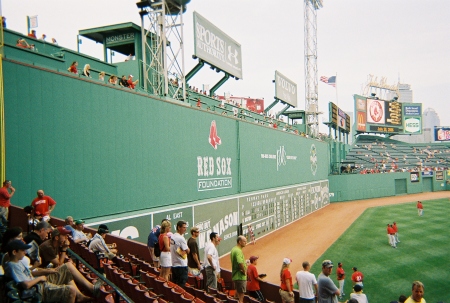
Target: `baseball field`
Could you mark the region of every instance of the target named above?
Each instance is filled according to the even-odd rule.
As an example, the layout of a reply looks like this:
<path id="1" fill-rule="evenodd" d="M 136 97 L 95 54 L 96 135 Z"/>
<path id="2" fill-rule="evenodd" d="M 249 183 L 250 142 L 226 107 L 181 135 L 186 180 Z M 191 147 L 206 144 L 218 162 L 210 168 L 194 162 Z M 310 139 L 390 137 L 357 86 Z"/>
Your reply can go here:
<path id="1" fill-rule="evenodd" d="M 334 203 L 257 241 L 255 245 L 248 244 L 244 249 L 246 259 L 253 255 L 259 256 L 258 271 L 267 274 L 266 281 L 279 285 L 279 272 L 283 258 L 287 257 L 293 260 L 290 270 L 293 275 L 300 270 L 302 261 L 308 261 L 313 265 L 311 270 L 316 276 L 321 272 L 321 260 L 331 259 L 336 267 L 338 262 L 343 262 L 346 273 L 345 291 L 346 297 L 339 301 L 345 302 L 351 292 L 351 268 L 355 266 L 364 274 L 364 290 L 370 302 L 390 302 L 397 299 L 402 294 L 410 296 L 412 281 L 419 280 L 425 284 L 425 299 L 429 302 L 449 302 L 450 298 L 447 285 L 450 280 L 450 242 L 447 237 L 450 224 L 447 215 L 450 208 L 450 192 L 435 192 L 374 199 Z M 386 224 L 397 221 L 400 242 L 397 249 L 392 248 L 388 243 L 386 232 Z M 416 203 L 420 199 L 424 205 L 424 216 L 418 217 Z M 229 255 L 220 259 L 222 267 L 230 269 Z M 331 276 L 337 286 L 335 268 Z"/>

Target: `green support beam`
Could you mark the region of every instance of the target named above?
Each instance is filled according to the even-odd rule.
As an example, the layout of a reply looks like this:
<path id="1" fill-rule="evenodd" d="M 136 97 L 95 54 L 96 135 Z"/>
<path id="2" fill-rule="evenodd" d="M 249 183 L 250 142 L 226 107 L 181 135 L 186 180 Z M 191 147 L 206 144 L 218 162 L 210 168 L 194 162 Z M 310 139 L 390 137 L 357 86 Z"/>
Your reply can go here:
<path id="1" fill-rule="evenodd" d="M 185 81 L 187 84 L 189 80 L 204 66 L 204 62 L 203 60 L 199 60 L 198 64 L 185 76 Z"/>
<path id="2" fill-rule="evenodd" d="M 264 111 L 264 113 L 266 113 L 270 111 L 273 107 L 279 103 L 279 99 L 275 98 L 274 102 L 267 107 Z"/>
<path id="3" fill-rule="evenodd" d="M 222 85 L 230 78 L 230 75 L 227 73 L 225 73 L 225 76 L 216 84 L 210 89 L 210 94 L 209 94 L 211 97 L 214 96 L 215 91 Z"/>
<path id="4" fill-rule="evenodd" d="M 276 116 L 277 120 L 278 119 L 280 115 L 281 115 L 292 106 L 288 104 L 286 104 L 286 105 Z"/>

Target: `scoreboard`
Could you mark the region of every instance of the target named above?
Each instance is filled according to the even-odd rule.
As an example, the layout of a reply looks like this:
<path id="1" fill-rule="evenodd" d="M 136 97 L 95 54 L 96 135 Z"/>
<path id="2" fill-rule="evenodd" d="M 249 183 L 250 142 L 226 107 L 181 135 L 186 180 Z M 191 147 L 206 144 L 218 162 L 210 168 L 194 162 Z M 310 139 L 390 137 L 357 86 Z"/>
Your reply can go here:
<path id="1" fill-rule="evenodd" d="M 395 101 L 387 101 L 371 98 L 355 95 L 355 113 L 356 129 L 357 133 L 368 133 L 405 134 L 418 134 L 422 133 L 422 104 L 418 103 L 403 103 Z"/>
<path id="2" fill-rule="evenodd" d="M 330 121 L 333 128 L 338 129 L 338 128 L 346 132 L 350 132 L 350 116 L 347 114 L 345 112 L 332 102 L 329 102 L 329 121 Z"/>

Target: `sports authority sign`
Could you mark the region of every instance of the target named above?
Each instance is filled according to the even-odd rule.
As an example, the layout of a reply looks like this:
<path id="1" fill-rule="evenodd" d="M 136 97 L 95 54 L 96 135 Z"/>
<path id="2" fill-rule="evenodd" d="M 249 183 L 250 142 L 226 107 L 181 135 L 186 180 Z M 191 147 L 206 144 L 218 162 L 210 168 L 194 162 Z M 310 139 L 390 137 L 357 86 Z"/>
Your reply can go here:
<path id="1" fill-rule="evenodd" d="M 242 68 L 242 56 L 241 45 L 227 35 L 206 19 L 196 12 L 194 12 L 194 40 L 195 44 L 194 49 L 194 55 L 212 65 L 240 79 L 243 79 Z"/>
<path id="2" fill-rule="evenodd" d="M 292 81 L 279 72 L 275 70 L 275 97 L 280 100 L 285 102 L 293 106 L 293 107 L 297 107 L 297 84 Z"/>

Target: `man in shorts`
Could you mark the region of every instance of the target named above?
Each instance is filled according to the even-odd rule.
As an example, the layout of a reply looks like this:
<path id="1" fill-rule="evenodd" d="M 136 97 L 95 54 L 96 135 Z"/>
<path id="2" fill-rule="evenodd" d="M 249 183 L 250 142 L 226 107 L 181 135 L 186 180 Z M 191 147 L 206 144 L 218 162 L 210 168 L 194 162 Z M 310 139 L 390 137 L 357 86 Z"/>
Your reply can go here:
<path id="1" fill-rule="evenodd" d="M 233 247 L 230 254 L 232 267 L 232 279 L 234 283 L 236 291 L 236 296 L 240 303 L 244 303 L 244 296 L 246 291 L 247 277 L 246 275 L 247 271 L 247 267 L 244 255 L 242 250 L 246 245 L 247 241 L 244 236 L 239 236 L 237 239 L 237 246 Z"/>
<path id="2" fill-rule="evenodd" d="M 85 279 L 83 275 L 77 271 L 73 264 L 69 263 L 61 265 L 56 269 L 43 269 L 35 272 L 38 276 L 34 277 L 30 270 L 20 261 L 24 258 L 27 249 L 32 247 L 20 240 L 13 240 L 7 246 L 8 254 L 11 260 L 5 264 L 5 275 L 13 280 L 20 285 L 22 289 L 30 289 L 35 286 L 38 294 L 42 297 L 42 302 L 86 302 L 94 300 L 82 294 L 78 288 L 77 284 L 82 286 L 93 293 L 97 297 L 100 292 L 100 287 L 103 281 L 100 279 L 93 285 Z M 74 272 L 70 267 L 75 268 Z"/>

